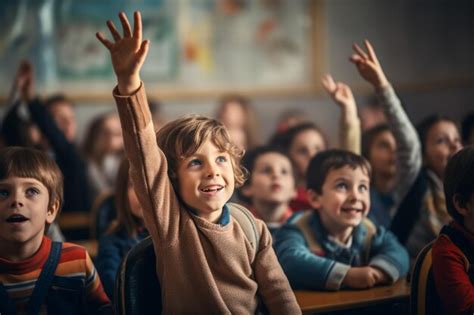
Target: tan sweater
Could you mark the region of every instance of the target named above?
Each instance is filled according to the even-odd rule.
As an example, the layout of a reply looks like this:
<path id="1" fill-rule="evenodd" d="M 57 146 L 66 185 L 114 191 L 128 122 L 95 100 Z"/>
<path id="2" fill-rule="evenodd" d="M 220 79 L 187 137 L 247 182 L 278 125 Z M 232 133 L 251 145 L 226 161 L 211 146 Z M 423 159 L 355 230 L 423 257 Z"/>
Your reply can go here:
<path id="1" fill-rule="evenodd" d="M 229 224 L 223 226 L 205 221 L 187 211 L 179 201 L 174 191 L 167 173 L 167 162 L 163 152 L 158 147 L 143 84 L 139 90 L 132 96 L 120 96 L 115 88 L 114 93 L 121 121 L 126 152 L 131 165 L 131 174 L 135 189 L 144 212 L 145 223 L 152 238 L 157 258 L 156 270 L 162 288 L 163 314 L 203 313 L 234 314 L 247 314 L 256 313 L 258 293 L 271 314 L 300 314 L 301 312 L 294 295 L 273 250 L 271 236 L 263 221 L 256 220 L 257 228 L 261 236 L 255 263 L 251 264 L 252 248 L 239 224 L 231 217 Z"/>

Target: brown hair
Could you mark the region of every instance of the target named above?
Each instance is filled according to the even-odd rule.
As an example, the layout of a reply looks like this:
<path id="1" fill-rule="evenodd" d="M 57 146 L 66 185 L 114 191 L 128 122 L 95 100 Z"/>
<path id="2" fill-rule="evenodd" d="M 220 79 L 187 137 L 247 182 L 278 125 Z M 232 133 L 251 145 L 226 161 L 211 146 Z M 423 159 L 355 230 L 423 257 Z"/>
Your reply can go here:
<path id="1" fill-rule="evenodd" d="M 39 181 L 48 189 L 49 199 L 48 208 L 52 207 L 58 201 L 58 214 L 60 210 L 63 202 L 63 176 L 57 164 L 43 152 L 35 149 L 20 147 L 7 147 L 0 150 L 0 180 L 2 180 L 13 176 L 25 178 L 33 178 Z"/>
<path id="2" fill-rule="evenodd" d="M 227 152 L 230 156 L 232 165 L 234 172 L 235 186 L 238 187 L 242 185 L 246 179 L 247 173 L 245 169 L 240 166 L 240 160 L 243 155 L 244 151 L 236 146 L 230 139 L 229 135 L 223 124 L 217 120 L 197 115 L 191 115 L 173 121 L 167 124 L 157 132 L 157 141 L 158 145 L 165 154 L 168 164 L 168 174 L 172 182 L 173 186 L 177 189 L 178 180 L 177 175 L 177 170 L 179 162 L 195 153 L 202 145 L 206 140 L 211 140 L 216 147 L 223 152 Z"/>
<path id="3" fill-rule="evenodd" d="M 230 103 L 235 103 L 239 105 L 242 109 L 245 115 L 245 124 L 244 129 L 246 137 L 246 141 L 247 149 L 259 145 L 259 133 L 258 131 L 256 114 L 251 102 L 248 98 L 238 94 L 228 94 L 221 97 L 218 102 L 218 107 L 216 115 L 217 119 L 221 120 L 224 111 L 226 110 Z"/>
<path id="4" fill-rule="evenodd" d="M 110 224 L 106 231 L 106 234 L 113 234 L 120 231 L 125 231 L 129 237 L 133 237 L 137 235 L 137 230 L 143 225 L 140 219 L 139 219 L 132 214 L 131 207 L 128 197 L 128 189 L 131 185 L 131 181 L 129 175 L 129 162 L 125 157 L 121 163 L 118 171 L 115 189 L 114 199 L 117 212 L 117 218 L 113 221 Z"/>
<path id="5" fill-rule="evenodd" d="M 332 149 L 319 153 L 313 157 L 308 167 L 307 176 L 307 188 L 312 190 L 322 195 L 322 188 L 329 172 L 330 171 L 339 169 L 345 166 L 349 166 L 353 169 L 360 168 L 366 171 L 369 178 L 371 177 L 371 167 L 369 162 L 363 157 L 349 151 L 337 149 Z"/>

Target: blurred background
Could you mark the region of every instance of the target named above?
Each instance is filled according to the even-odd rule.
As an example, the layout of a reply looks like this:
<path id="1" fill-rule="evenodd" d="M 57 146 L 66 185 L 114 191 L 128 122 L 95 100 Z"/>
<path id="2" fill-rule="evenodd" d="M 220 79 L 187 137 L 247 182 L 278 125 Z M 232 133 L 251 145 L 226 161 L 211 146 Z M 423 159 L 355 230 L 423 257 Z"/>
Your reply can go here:
<path id="1" fill-rule="evenodd" d="M 272 134 L 282 113 L 292 109 L 315 121 L 327 133 L 332 147 L 337 145 L 339 109 L 322 90 L 320 79 L 326 72 L 352 86 L 361 110 L 373 101 L 371 88 L 359 77 L 354 66 L 348 62 L 353 42 L 361 44 L 366 37 L 374 46 L 387 76 L 394 86 L 414 124 L 430 113 L 444 114 L 460 121 L 465 114 L 474 110 L 474 2 L 469 0 L 448 1 L 312 0 L 124 0 L 117 1 L 66 0 L 0 0 L 0 102 L 5 105 L 20 59 L 30 59 L 34 65 L 37 92 L 44 96 L 60 91 L 74 100 L 80 140 L 92 118 L 114 109 L 112 90 L 116 83 L 107 50 L 95 39 L 95 32 L 100 30 L 107 34 L 105 23 L 110 18 L 119 26 L 117 13 L 123 10 L 130 16 L 134 10 L 142 10 L 145 37 L 152 43 L 142 75 L 151 98 L 161 103 L 160 114 L 168 120 L 191 113 L 215 116 L 219 97 L 228 92 L 241 94 L 249 98 L 254 106 L 260 135 L 264 141 Z M 6 106 L 1 106 L 0 113 L 4 114 Z"/>

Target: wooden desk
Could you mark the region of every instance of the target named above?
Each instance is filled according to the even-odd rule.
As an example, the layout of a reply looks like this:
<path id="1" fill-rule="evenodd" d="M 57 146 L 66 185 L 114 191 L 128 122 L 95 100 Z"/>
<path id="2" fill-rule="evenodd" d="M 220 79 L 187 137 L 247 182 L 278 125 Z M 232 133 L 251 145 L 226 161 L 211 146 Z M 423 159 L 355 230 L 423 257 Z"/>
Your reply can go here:
<path id="1" fill-rule="evenodd" d="M 310 314 L 323 312 L 327 312 L 352 309 L 359 307 L 365 307 L 382 303 L 400 301 L 408 301 L 410 293 L 410 287 L 405 279 L 401 279 L 393 285 L 377 287 L 366 290 L 345 290 L 334 292 L 312 291 L 295 291 L 296 298 L 304 314 Z"/>

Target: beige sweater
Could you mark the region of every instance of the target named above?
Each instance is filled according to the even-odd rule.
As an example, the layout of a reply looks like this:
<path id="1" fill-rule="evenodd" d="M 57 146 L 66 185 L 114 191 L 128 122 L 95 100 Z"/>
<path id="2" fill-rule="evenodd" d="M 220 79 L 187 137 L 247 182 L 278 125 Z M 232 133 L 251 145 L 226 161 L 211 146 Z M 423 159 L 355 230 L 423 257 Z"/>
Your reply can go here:
<path id="1" fill-rule="evenodd" d="M 189 213 L 179 201 L 167 174 L 167 162 L 164 154 L 157 145 L 153 124 L 143 86 L 132 96 L 119 96 L 117 88 L 114 93 L 121 121 L 126 152 L 131 164 L 131 172 L 133 183 L 144 212 L 145 223 L 152 238 L 157 258 L 156 270 L 162 288 L 163 314 L 203 313 L 210 314 L 250 314 L 256 312 L 258 294 L 271 314 L 300 314 L 301 312 L 294 295 L 273 250 L 271 236 L 264 223 L 257 219 L 257 228 L 261 236 L 257 255 L 252 265 L 252 248 L 239 224 L 231 217 L 230 223 L 224 226 L 211 223 Z"/>

